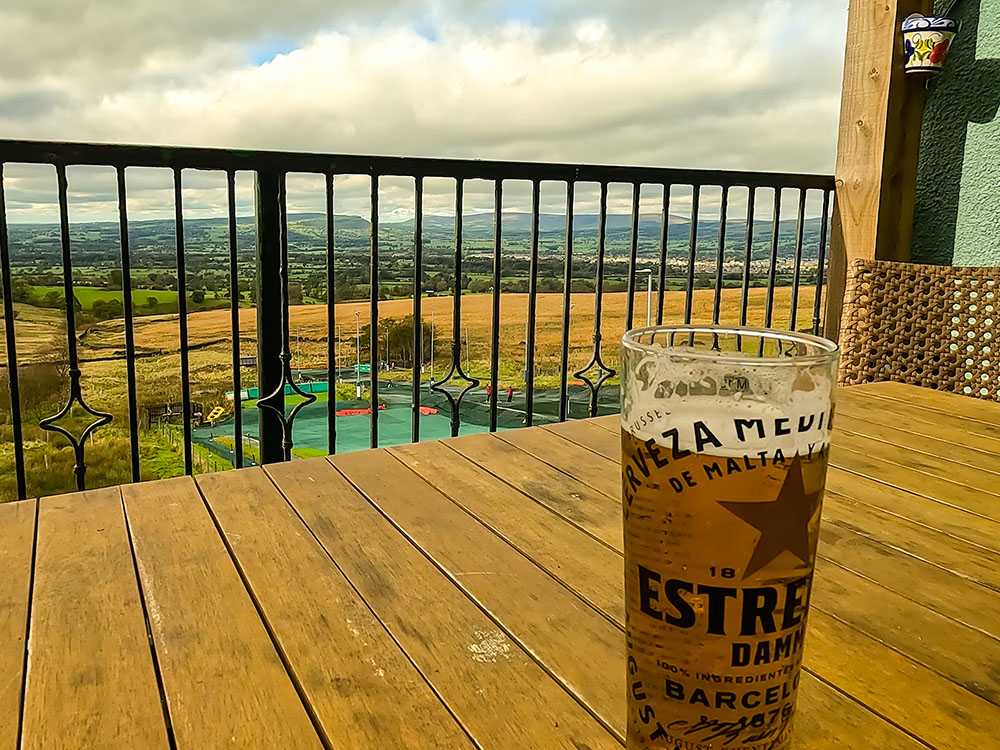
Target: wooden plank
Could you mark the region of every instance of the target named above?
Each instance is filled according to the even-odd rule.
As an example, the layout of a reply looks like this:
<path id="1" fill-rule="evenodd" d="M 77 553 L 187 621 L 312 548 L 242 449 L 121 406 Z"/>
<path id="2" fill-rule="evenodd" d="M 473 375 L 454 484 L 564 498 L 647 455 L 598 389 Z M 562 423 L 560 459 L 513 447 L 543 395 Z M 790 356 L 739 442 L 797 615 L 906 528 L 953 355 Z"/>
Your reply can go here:
<path id="1" fill-rule="evenodd" d="M 845 449 L 862 454 L 873 454 L 904 467 L 914 474 L 912 482 L 923 484 L 927 476 L 946 481 L 950 484 L 974 490 L 1000 499 L 1000 480 L 994 472 L 955 462 L 946 457 L 941 457 L 908 449 L 904 447 L 876 441 L 861 435 L 834 430 L 832 443 L 835 450 L 831 452 L 831 460 L 837 462 L 839 453 Z"/>
<path id="2" fill-rule="evenodd" d="M 148 483 L 127 485 L 122 488 L 140 579 L 149 613 L 150 625 L 177 748 L 239 747 L 244 748 L 321 747 L 321 742 L 190 476 Z"/>
<path id="3" fill-rule="evenodd" d="M 592 453 L 561 437 L 545 430 L 524 429 L 506 431 L 495 435 L 501 440 L 520 449 L 559 470 L 569 473 L 577 480 L 615 499 L 619 499 L 621 491 L 621 478 L 615 474 L 607 472 L 600 466 L 591 463 Z"/>
<path id="4" fill-rule="evenodd" d="M 572 526 L 566 520 L 439 443 L 421 443 L 390 448 L 392 454 L 441 493 L 493 531 L 553 577 L 561 581 L 584 599 L 619 622 L 624 622 L 623 572 L 621 555 Z M 588 583 L 585 594 L 568 582 L 583 580 Z M 573 549 L 573 555 L 564 554 L 570 545 Z"/>
<path id="5" fill-rule="evenodd" d="M 598 750 L 621 748 L 617 739 L 601 725 L 455 585 L 444 576 L 428 557 L 401 534 L 324 459 L 269 465 L 267 471 L 350 581 L 464 726 L 483 748 L 591 748 Z M 394 459 L 381 452 L 356 454 L 374 456 L 380 468 L 395 466 L 407 482 L 394 488 L 407 503 L 414 499 L 409 490 L 422 482 Z M 465 579 L 492 579 L 486 567 L 462 571 Z M 609 681 L 624 690 L 620 668 Z M 414 513 L 424 513 L 423 507 L 413 504 Z M 620 726 L 622 716 L 615 716 L 615 726 Z"/>
<path id="6" fill-rule="evenodd" d="M 810 613 L 804 655 L 805 666 L 861 703 L 936 748 L 961 748 L 990 747 L 996 740 L 1000 717 L 1000 708 L 861 632 L 814 607 Z M 855 746 L 878 748 L 879 744 L 862 741 Z"/>
<path id="7" fill-rule="evenodd" d="M 483 606 L 511 639 L 523 645 L 550 673 L 559 675 L 569 690 L 607 725 L 621 732 L 621 700 L 625 690 L 623 632 L 537 566 L 385 452 L 366 451 L 340 455 L 332 459 L 345 476 L 405 532 L 469 597 Z"/>
<path id="8" fill-rule="evenodd" d="M 877 441 L 887 446 L 886 450 L 890 452 L 898 448 L 946 460 L 957 465 L 957 471 L 964 472 L 968 471 L 983 475 L 992 475 L 1000 483 L 1000 456 L 943 439 L 940 433 L 935 433 L 933 437 L 920 433 L 905 430 L 843 415 L 838 411 L 836 427 L 834 429 L 834 442 L 840 433 L 844 432 L 857 439 Z"/>
<path id="9" fill-rule="evenodd" d="M 876 480 L 884 484 L 903 489 L 993 520 L 1000 520 L 1000 500 L 997 495 L 947 479 L 934 472 L 938 471 L 937 467 L 907 455 L 893 454 L 893 461 L 877 457 L 858 443 L 859 450 L 851 450 L 841 441 L 834 441 L 830 454 L 832 465 Z"/>
<path id="10" fill-rule="evenodd" d="M 933 610 L 1000 639 L 1000 594 L 996 591 L 888 546 L 880 544 L 841 526 L 827 523 L 821 525 L 819 555 Z"/>
<path id="11" fill-rule="evenodd" d="M 17 745 L 20 715 L 27 631 L 29 601 L 31 592 L 32 564 L 37 503 L 34 499 L 18 502 L 0 503 L 0 570 L 3 574 L 0 578 L 0 748 L 13 750 Z"/>
<path id="12" fill-rule="evenodd" d="M 835 525 L 877 542 L 930 562 L 954 573 L 1000 591 L 1000 553 L 973 544 L 926 525 L 914 522 L 827 490 L 823 503 L 823 523 Z M 1000 525 L 996 530 L 1000 536 Z M 914 497 L 914 501 L 923 499 Z"/>
<path id="13" fill-rule="evenodd" d="M 992 453 L 1000 452 L 1000 423 L 994 424 L 973 420 L 953 412 L 946 412 L 917 405 L 883 393 L 860 390 L 870 385 L 838 389 L 837 404 L 838 412 L 842 403 L 867 412 L 870 418 L 883 423 L 891 423 L 893 419 L 907 429 L 920 431 L 963 445 Z M 978 399 L 967 400 L 989 405 L 989 402 Z M 879 383 L 871 385 L 884 385 Z"/>
<path id="14" fill-rule="evenodd" d="M 1000 430 L 994 425 L 984 425 L 978 422 L 971 422 L 959 414 L 952 412 L 947 413 L 908 402 L 877 392 L 867 391 L 868 385 L 837 389 L 837 411 L 838 419 L 843 415 L 909 432 L 914 432 L 995 456 L 1000 455 Z"/>
<path id="15" fill-rule="evenodd" d="M 1000 643 L 994 638 L 929 609 L 902 595 L 871 582 L 826 560 L 818 559 L 811 600 L 813 607 L 833 616 L 943 676 L 995 705 L 1000 705 L 1000 672 L 993 666 L 1000 663 Z M 920 581 L 912 581 L 914 589 L 920 585 Z"/>
<path id="16" fill-rule="evenodd" d="M 849 9 L 837 156 L 835 172 L 841 231 L 846 258 L 882 259 L 904 261 L 910 258 L 920 125 L 924 98 L 924 81 L 905 76 L 903 68 L 902 40 L 899 30 L 902 20 L 914 12 L 931 13 L 931 0 L 852 0 Z"/>
<path id="17" fill-rule="evenodd" d="M 852 499 L 866 505 L 931 528 L 995 552 L 1000 552 L 1000 522 L 974 514 L 962 509 L 895 487 L 890 486 L 877 480 L 835 467 L 829 467 L 826 484 L 827 490 Z"/>
<path id="18" fill-rule="evenodd" d="M 883 399 L 888 399 L 943 414 L 957 416 L 975 423 L 977 429 L 981 426 L 994 430 L 1000 428 L 1000 403 L 955 393 L 901 383 L 887 381 L 859 386 L 866 394 Z"/>
<path id="19" fill-rule="evenodd" d="M 896 425 L 903 429 L 918 432 L 994 455 L 1000 455 L 1000 425 L 982 425 L 955 414 L 948 414 L 925 408 L 916 408 L 911 404 L 859 389 L 868 386 L 856 386 L 848 388 L 839 388 L 837 392 L 837 416 L 842 413 L 861 416 L 867 420 L 890 425 Z"/>
<path id="20" fill-rule="evenodd" d="M 622 531 L 620 501 L 581 482 L 489 434 L 479 434 L 446 441 L 444 445 L 473 461 L 480 466 L 613 548 L 620 549 L 622 544 Z"/>
<path id="21" fill-rule="evenodd" d="M 329 744 L 342 750 L 362 750 L 373 747 L 472 747 L 472 743 L 427 684 L 261 469 L 201 475 L 197 483 L 226 539 L 230 551 Z M 318 650 L 317 644 L 330 645 Z"/>
<path id="22" fill-rule="evenodd" d="M 620 461 L 620 441 L 608 441 L 607 431 L 592 423 L 590 419 L 584 420 L 568 420 L 568 421 L 545 426 L 541 428 L 558 435 L 607 458 Z"/>
<path id="23" fill-rule="evenodd" d="M 809 653 L 806 665 L 827 679 L 843 661 L 841 641 L 850 642 L 852 649 L 871 660 L 866 669 L 838 675 L 837 685 L 841 690 L 861 686 L 865 705 L 874 705 L 879 712 L 886 710 L 894 721 L 903 725 L 911 716 L 920 727 L 922 737 L 980 739 L 989 729 L 993 713 L 983 711 L 964 727 L 941 721 L 940 713 L 961 712 L 962 706 L 977 701 L 987 708 L 996 711 L 994 707 L 926 669 L 919 667 L 876 641 L 855 631 L 846 638 L 831 639 L 828 631 L 833 627 L 848 628 L 817 611 L 810 622 L 810 641 L 817 640 Z M 564 522 L 564 533 L 553 530 L 537 537 L 517 532 L 515 519 L 505 524 L 505 536 L 518 536 L 521 551 L 534 559 L 545 558 L 548 565 L 557 568 L 566 582 L 594 602 L 607 601 L 606 584 L 578 561 L 580 557 L 592 554 L 579 544 L 584 535 Z M 853 729 L 837 728 L 814 718 L 834 710 L 834 717 L 850 715 L 852 721 L 860 721 L 866 732 L 872 729 L 874 716 L 859 710 L 857 705 L 818 682 L 810 675 L 804 675 L 802 706 L 796 721 L 797 738 L 802 742 L 815 741 L 816 735 L 842 739 L 853 734 Z M 405 452 L 430 478 L 443 471 L 451 474 L 442 457 L 424 454 L 429 445 L 408 446 Z M 490 494 L 488 487 L 469 484 L 454 487 L 454 496 L 465 498 Z M 620 551 L 617 562 L 608 560 L 604 563 L 615 576 L 621 599 Z M 605 606 L 605 612 L 622 625 L 624 619 L 619 607 Z M 596 457 L 597 465 L 607 471 L 617 471 L 617 464 Z M 592 426 L 604 439 L 616 446 L 608 432 Z M 441 476 L 441 485 L 452 486 L 452 476 Z M 926 713 L 927 706 L 936 702 L 939 707 L 937 712 Z M 510 514 L 516 519 L 520 516 L 516 507 Z M 882 665 L 881 658 L 890 660 L 889 667 Z M 821 631 L 821 637 L 813 640 L 814 631 Z M 893 683 L 880 679 L 887 675 L 893 678 Z M 514 498 L 498 502 L 507 506 Z"/>
<path id="24" fill-rule="evenodd" d="M 167 748 L 167 733 L 119 491 L 118 487 L 45 498 L 39 501 L 36 556 L 32 596 L 28 669 L 24 703 L 22 749 L 79 748 Z"/>
<path id="25" fill-rule="evenodd" d="M 591 424 L 596 425 L 604 429 L 620 436 L 621 428 L 621 415 L 613 414 L 587 419 L 586 421 Z"/>

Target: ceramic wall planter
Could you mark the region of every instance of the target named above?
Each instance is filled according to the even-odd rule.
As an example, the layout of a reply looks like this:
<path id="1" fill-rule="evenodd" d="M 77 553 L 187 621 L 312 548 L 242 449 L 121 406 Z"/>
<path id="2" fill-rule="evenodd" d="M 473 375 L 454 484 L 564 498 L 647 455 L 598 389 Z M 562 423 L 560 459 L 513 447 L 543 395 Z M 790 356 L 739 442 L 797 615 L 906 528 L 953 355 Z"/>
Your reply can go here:
<path id="1" fill-rule="evenodd" d="M 904 41 L 904 65 L 906 73 L 925 74 L 936 74 L 941 72 L 951 44 L 959 28 L 959 22 L 952 18 L 941 16 L 926 16 L 915 14 L 902 21 L 902 30 Z"/>

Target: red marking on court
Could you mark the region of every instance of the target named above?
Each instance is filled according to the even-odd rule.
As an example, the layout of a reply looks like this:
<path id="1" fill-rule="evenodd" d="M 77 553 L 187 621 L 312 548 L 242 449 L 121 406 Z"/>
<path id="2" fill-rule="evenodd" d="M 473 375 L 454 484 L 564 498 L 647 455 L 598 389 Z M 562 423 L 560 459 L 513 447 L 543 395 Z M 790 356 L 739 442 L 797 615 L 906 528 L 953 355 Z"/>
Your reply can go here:
<path id="1" fill-rule="evenodd" d="M 438 409 L 431 407 L 425 406 L 421 406 L 419 408 L 421 415 L 429 415 L 438 413 Z"/>
<path id="2" fill-rule="evenodd" d="M 335 412 L 337 416 L 347 416 L 371 414 L 371 407 L 361 409 L 342 409 Z M 378 407 L 380 411 L 387 409 L 387 405 L 382 404 Z"/>

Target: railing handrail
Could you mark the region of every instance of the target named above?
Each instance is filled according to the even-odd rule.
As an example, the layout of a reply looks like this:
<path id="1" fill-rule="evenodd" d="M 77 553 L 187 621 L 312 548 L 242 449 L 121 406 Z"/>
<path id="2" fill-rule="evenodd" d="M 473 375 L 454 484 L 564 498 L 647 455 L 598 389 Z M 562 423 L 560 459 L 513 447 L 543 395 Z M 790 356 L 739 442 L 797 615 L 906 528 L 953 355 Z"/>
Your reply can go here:
<path id="1" fill-rule="evenodd" d="M 822 190 L 833 187 L 833 176 L 824 174 L 568 163 L 319 153 L 264 150 L 43 141 L 0 139 L 0 162 L 126 167 L 154 167 L 178 169 L 257 171 L 270 168 L 284 172 L 354 174 L 385 176 L 558 181 L 689 185 L 709 183 L 723 187 L 784 187 Z"/>

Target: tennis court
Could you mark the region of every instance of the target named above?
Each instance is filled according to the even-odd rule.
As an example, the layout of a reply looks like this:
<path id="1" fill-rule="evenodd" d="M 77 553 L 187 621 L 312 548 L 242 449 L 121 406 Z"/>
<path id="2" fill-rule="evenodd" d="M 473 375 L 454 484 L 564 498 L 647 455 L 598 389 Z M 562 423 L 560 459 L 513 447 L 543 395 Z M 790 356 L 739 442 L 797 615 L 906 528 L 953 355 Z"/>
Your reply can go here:
<path id="1" fill-rule="evenodd" d="M 412 393 L 410 385 L 387 381 L 379 381 L 379 400 L 383 407 L 378 411 L 379 447 L 387 447 L 411 442 L 411 415 Z M 327 426 L 328 404 L 325 400 L 304 406 L 295 417 L 293 431 L 294 455 L 300 458 L 327 454 Z M 425 388 L 421 391 L 420 441 L 451 437 L 451 408 L 445 396 Z M 336 417 L 336 452 L 341 453 L 370 448 L 370 413 L 343 414 Z M 466 394 L 461 403 L 459 435 L 488 432 L 489 402 L 482 388 Z M 192 436 L 194 441 L 227 461 L 233 462 L 233 451 L 213 438 L 233 436 L 233 421 L 232 417 L 213 425 L 194 428 Z M 508 404 L 505 393 L 500 393 L 497 421 L 499 430 L 517 428 L 525 425 L 524 393 L 516 393 Z M 546 424 L 558 421 L 559 391 L 539 390 L 534 393 L 533 424 Z M 589 391 L 584 386 L 570 388 L 568 412 L 571 419 L 589 416 Z M 242 429 L 245 444 L 254 447 L 258 437 L 258 410 L 255 404 L 242 409 Z M 607 387 L 600 391 L 599 414 L 617 413 L 618 408 L 618 387 Z M 339 413 L 370 409 L 368 402 L 337 400 L 336 408 Z M 457 398 L 458 389 L 449 392 Z"/>

